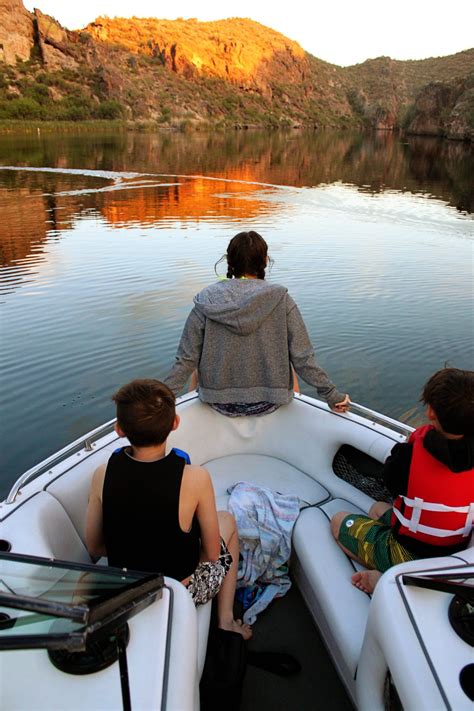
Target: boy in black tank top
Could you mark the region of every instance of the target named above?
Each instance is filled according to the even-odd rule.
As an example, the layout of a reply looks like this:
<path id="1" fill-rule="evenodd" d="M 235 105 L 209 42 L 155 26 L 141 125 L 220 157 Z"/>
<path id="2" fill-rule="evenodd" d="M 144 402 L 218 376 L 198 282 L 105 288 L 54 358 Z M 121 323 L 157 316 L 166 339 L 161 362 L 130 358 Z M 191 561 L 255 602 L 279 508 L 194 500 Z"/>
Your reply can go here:
<path id="1" fill-rule="evenodd" d="M 179 417 L 176 413 L 174 395 L 167 386 L 155 379 L 135 380 L 121 388 L 113 397 L 117 407 L 116 433 L 121 437 L 127 437 L 131 446 L 122 448 L 113 453 L 107 465 L 100 466 L 94 474 L 90 490 L 86 526 L 86 545 L 93 560 L 106 554 L 110 565 L 149 572 L 158 572 L 181 581 L 189 590 L 196 605 L 205 603 L 217 594 L 218 627 L 240 633 L 246 640 L 252 636 L 251 627 L 233 619 L 233 609 L 239 552 L 238 536 L 234 517 L 226 511 L 217 512 L 211 477 L 205 468 L 186 464 L 185 455 L 174 449 L 166 455 L 166 441 L 169 433 L 179 427 Z"/>

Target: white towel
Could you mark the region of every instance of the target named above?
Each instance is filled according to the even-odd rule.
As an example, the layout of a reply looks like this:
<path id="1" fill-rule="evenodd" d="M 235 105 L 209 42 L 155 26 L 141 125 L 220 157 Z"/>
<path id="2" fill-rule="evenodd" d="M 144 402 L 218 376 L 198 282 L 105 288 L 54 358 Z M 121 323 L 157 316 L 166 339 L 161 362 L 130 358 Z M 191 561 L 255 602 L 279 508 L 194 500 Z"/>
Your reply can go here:
<path id="1" fill-rule="evenodd" d="M 280 494 L 267 488 L 257 486 L 247 482 L 239 482 L 229 488 L 230 497 L 228 507 L 236 519 L 239 537 L 240 551 L 242 558 L 239 562 L 237 581 L 237 587 L 251 587 L 256 583 L 269 587 L 244 614 L 244 622 L 251 624 L 255 619 L 257 614 L 267 607 L 273 598 L 283 596 L 291 586 L 286 565 L 291 553 L 291 535 L 294 524 L 299 514 L 301 502 L 297 496 Z"/>

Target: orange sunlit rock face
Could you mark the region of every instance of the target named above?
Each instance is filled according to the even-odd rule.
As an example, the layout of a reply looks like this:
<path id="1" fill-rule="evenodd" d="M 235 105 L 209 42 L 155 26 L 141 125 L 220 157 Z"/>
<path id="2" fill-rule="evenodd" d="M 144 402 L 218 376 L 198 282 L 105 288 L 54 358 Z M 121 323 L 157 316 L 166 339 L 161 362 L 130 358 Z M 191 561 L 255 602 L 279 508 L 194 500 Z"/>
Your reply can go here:
<path id="1" fill-rule="evenodd" d="M 31 51 L 34 45 L 34 29 L 32 19 L 32 14 L 25 9 L 22 0 L 0 0 L 0 61 L 7 63 L 5 64 L 15 65 L 18 59 L 25 61 L 29 60 Z"/>
<path id="2" fill-rule="evenodd" d="M 300 75 L 305 66 L 306 54 L 297 43 L 270 29 L 250 20 L 237 18 L 212 22 L 201 22 L 194 20 L 125 19 L 101 17 L 84 29 L 99 41 L 121 46 L 131 52 L 155 57 L 175 72 L 189 78 L 203 74 L 242 84 L 255 83 L 261 68 L 276 62 L 271 69 L 273 74 L 278 74 L 280 81 L 285 82 Z"/>

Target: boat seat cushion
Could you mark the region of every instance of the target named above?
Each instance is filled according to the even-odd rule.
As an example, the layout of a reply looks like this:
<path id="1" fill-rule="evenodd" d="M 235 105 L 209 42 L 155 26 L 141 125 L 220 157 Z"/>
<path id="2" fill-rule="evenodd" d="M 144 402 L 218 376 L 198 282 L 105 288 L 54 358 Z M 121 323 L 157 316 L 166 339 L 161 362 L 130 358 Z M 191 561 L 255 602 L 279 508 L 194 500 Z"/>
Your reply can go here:
<path id="1" fill-rule="evenodd" d="M 299 569 L 302 579 L 298 581 L 310 608 L 318 607 L 321 615 L 318 624 L 323 621 L 328 633 L 333 639 L 336 648 L 341 651 L 351 675 L 355 674 L 364 635 L 370 600 L 368 596 L 353 586 L 350 579 L 354 571 L 354 567 L 349 559 L 337 545 L 333 538 L 330 527 L 330 518 L 334 513 L 345 510 L 364 513 L 347 501 L 335 499 L 320 507 L 311 507 L 302 511 L 293 529 L 293 546 L 297 579 Z"/>
<path id="2" fill-rule="evenodd" d="M 107 463 L 110 456 L 119 445 L 115 442 L 79 463 L 64 475 L 60 476 L 47 485 L 45 489 L 49 494 L 58 500 L 67 512 L 81 540 L 85 543 L 85 529 L 87 505 L 92 476 L 99 465 Z"/>
<path id="3" fill-rule="evenodd" d="M 330 497 L 328 491 L 311 477 L 283 460 L 268 456 L 252 454 L 240 454 L 227 456 L 207 461 L 203 465 L 210 472 L 214 487 L 218 509 L 226 509 L 229 496 L 227 492 L 229 487 L 240 481 L 246 481 L 264 487 L 269 488 L 282 494 L 292 494 L 297 496 L 306 504 L 311 504 L 321 503 Z"/>
<path id="4" fill-rule="evenodd" d="M 2 537 L 10 541 L 11 545 L 11 552 L 64 560 L 70 560 L 81 563 L 90 563 L 90 558 L 83 542 L 79 536 L 67 512 L 58 500 L 45 491 L 40 491 L 28 500 L 2 523 Z"/>
<path id="5" fill-rule="evenodd" d="M 456 558 L 460 558 L 464 561 L 470 564 L 474 564 L 474 533 L 472 533 L 470 539 L 469 544 L 466 549 L 462 551 L 455 554 Z"/>

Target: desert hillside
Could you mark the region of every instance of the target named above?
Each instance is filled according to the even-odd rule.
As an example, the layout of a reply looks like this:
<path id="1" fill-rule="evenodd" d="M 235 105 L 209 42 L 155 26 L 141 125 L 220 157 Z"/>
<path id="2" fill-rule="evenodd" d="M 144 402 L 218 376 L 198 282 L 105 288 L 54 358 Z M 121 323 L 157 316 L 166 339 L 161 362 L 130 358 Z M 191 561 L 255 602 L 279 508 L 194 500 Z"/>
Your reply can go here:
<path id="1" fill-rule="evenodd" d="M 20 0 L 0 0 L 0 119 L 71 120 L 100 119 L 121 119 L 178 128 L 219 126 L 246 127 L 251 126 L 284 127 L 292 126 L 333 127 L 355 126 L 394 129 L 403 125 L 410 130 L 472 140 L 474 129 L 472 89 L 474 70 L 474 49 L 446 57 L 404 62 L 381 57 L 347 68 L 329 64 L 309 54 L 294 41 L 252 20 L 236 18 L 218 21 L 100 18 L 80 31 L 71 32 L 39 10 L 29 13 Z M 429 84 L 438 92 L 432 115 L 421 97 Z M 439 99 L 449 95 L 449 103 L 440 111 Z M 424 115 L 420 119 L 420 100 Z"/>

